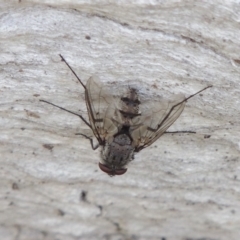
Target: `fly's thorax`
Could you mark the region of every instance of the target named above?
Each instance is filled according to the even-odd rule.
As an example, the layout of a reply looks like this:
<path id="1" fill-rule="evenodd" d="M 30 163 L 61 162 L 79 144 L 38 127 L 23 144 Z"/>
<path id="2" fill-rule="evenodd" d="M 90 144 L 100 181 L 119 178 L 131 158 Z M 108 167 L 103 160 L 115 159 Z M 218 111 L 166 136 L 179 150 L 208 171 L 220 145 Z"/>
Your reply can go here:
<path id="1" fill-rule="evenodd" d="M 103 147 L 101 151 L 101 155 L 102 163 L 112 169 L 119 169 L 124 167 L 132 160 L 133 160 L 134 151 L 134 147 L 132 146 L 132 142 L 128 135 L 124 134 L 120 134 L 118 135 L 108 139 L 106 143 Z"/>

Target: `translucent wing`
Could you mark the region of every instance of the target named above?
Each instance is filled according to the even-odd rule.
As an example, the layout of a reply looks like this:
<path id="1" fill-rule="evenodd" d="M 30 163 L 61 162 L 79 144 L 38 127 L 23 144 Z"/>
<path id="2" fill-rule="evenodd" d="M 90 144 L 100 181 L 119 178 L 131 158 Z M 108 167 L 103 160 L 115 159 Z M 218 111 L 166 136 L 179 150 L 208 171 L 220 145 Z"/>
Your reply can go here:
<path id="1" fill-rule="evenodd" d="M 142 125 L 132 130 L 131 135 L 134 141 L 135 149 L 136 153 L 144 148 L 149 146 L 159 138 L 176 120 L 182 112 L 185 106 L 186 101 L 184 95 L 176 95 L 174 101 L 171 101 L 163 103 L 147 103 L 141 106 L 144 108 L 141 110 L 142 114 L 139 121 L 141 121 Z"/>
<path id="2" fill-rule="evenodd" d="M 96 77 L 91 77 L 87 82 L 86 86 L 85 95 L 86 103 L 88 111 L 89 120 L 92 128 L 92 130 L 100 145 L 104 143 L 105 139 L 110 135 L 113 136 L 118 130 L 117 125 L 112 122 L 111 118 L 113 115 L 116 108 L 115 105 L 115 100 L 113 96 L 108 93 L 108 92 L 98 80 Z"/>

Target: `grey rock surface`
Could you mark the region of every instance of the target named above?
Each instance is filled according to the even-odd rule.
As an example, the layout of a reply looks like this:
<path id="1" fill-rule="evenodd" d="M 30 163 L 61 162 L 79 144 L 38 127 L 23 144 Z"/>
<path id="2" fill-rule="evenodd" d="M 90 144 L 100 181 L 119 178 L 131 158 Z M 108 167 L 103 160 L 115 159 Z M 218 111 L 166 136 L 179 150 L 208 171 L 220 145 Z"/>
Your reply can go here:
<path id="1" fill-rule="evenodd" d="M 130 1 L 28 1 L 1 1 L 0 14 L 0 155 L 0 237 L 5 240 L 51 239 L 66 240 L 84 239 L 129 240 L 226 240 L 238 240 L 240 236 L 240 103 L 240 2 L 236 0 L 224 1 Z M 103 83 L 112 87 L 113 92 L 130 84 L 138 85 L 142 95 L 155 101 L 182 93 L 187 97 L 208 85 L 214 86 L 188 101 L 185 111 L 169 130 L 174 131 L 196 131 L 196 134 L 165 134 L 151 146 L 137 154 L 125 175 L 117 177 L 109 177 L 98 169 L 99 150 L 93 151 L 88 141 L 75 133 L 88 132 L 87 128 L 77 117 L 38 101 L 44 99 L 87 117 L 83 89 L 64 63 L 59 59 L 59 54 L 63 55 L 84 83 L 92 75 L 97 75 Z"/>

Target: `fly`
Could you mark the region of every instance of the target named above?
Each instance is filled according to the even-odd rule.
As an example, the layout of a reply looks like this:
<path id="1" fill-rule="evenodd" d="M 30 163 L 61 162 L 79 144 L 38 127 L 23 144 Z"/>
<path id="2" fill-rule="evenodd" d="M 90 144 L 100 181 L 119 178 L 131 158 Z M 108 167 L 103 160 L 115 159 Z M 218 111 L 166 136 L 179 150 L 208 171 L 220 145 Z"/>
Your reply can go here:
<path id="1" fill-rule="evenodd" d="M 187 101 L 196 95 L 212 86 L 208 86 L 186 98 L 182 95 L 178 95 L 174 100 L 162 102 L 141 102 L 138 92 L 135 88 L 129 87 L 121 97 L 115 97 L 105 89 L 96 77 L 90 77 L 85 86 L 83 83 L 65 59 L 60 55 L 61 58 L 69 68 L 81 84 L 85 91 L 85 99 L 89 121 L 88 121 L 81 115 L 44 100 L 40 100 L 77 116 L 91 129 L 98 142 L 95 147 L 93 143 L 93 139 L 83 134 L 78 134 L 83 136 L 89 140 L 93 150 L 101 147 L 99 167 L 100 169 L 111 176 L 124 174 L 127 170 L 127 164 L 134 159 L 134 153 L 138 152 L 152 144 L 165 133 L 168 128 L 175 122 L 182 112 Z"/>

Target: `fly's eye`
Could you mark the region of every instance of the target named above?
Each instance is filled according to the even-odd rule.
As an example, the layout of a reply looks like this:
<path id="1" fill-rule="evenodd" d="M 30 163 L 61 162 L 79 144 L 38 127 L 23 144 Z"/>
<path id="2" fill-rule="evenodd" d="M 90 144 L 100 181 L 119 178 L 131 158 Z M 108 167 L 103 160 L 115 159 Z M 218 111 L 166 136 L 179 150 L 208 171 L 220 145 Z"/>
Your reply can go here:
<path id="1" fill-rule="evenodd" d="M 115 170 L 115 175 L 121 175 L 125 173 L 126 173 L 127 169 L 128 168 L 124 169 L 119 169 Z"/>
<path id="2" fill-rule="evenodd" d="M 124 174 L 127 170 L 128 169 L 112 169 L 107 166 L 102 164 L 102 163 L 99 162 L 99 168 L 104 172 L 112 176 L 116 175 L 120 175 Z"/>
<path id="3" fill-rule="evenodd" d="M 115 175 L 113 170 L 107 166 L 102 164 L 102 163 L 99 162 L 99 168 L 104 172 L 110 175 Z"/>

